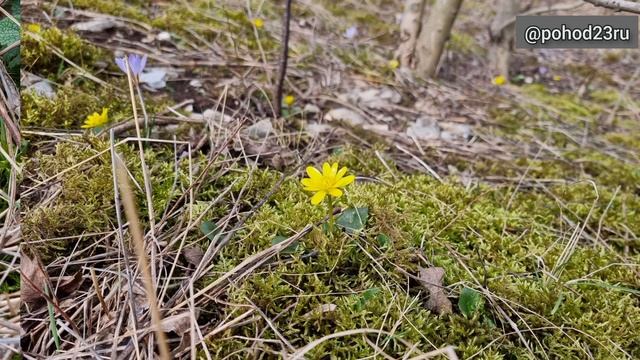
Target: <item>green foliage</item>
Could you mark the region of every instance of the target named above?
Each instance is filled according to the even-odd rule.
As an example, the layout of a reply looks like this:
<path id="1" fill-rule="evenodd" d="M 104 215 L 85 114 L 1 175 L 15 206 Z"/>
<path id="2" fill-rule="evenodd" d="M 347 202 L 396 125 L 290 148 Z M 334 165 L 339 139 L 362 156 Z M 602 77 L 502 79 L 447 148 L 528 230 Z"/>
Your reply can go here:
<path id="1" fill-rule="evenodd" d="M 0 21 L 0 49 L 4 50 L 4 49 L 20 40 L 20 27 L 8 17 L 3 17 Z M 8 72 L 12 77 L 15 83 L 19 85 L 20 59 L 20 47 L 16 46 L 2 56 L 2 60 Z M 20 0 L 9 0 L 3 4 L 3 8 L 9 12 L 19 23 L 20 21 Z"/>
<path id="2" fill-rule="evenodd" d="M 53 28 L 44 28 L 37 34 L 24 33 L 21 46 L 22 64 L 23 69 L 30 71 L 37 69 L 38 74 L 58 81 L 67 68 L 73 70 L 73 67 L 69 64 L 55 52 L 60 52 L 65 58 L 84 69 L 91 70 L 95 69 L 96 61 L 100 59 L 109 59 L 104 51 L 88 43 L 73 32 L 52 27 Z"/>
<path id="3" fill-rule="evenodd" d="M 363 230 L 367 222 L 369 214 L 369 209 L 366 207 L 359 207 L 357 208 L 351 208 L 344 210 L 342 214 L 337 218 L 336 224 L 341 227 L 347 232 L 352 233 L 357 233 Z"/>
<path id="4" fill-rule="evenodd" d="M 467 318 L 471 318 L 476 312 L 482 308 L 484 301 L 482 295 L 477 291 L 473 289 L 465 287 L 461 292 L 458 303 L 458 306 L 462 314 Z"/>
<path id="5" fill-rule="evenodd" d="M 200 226 L 200 230 L 204 236 L 205 236 L 210 239 L 209 240 L 213 241 L 215 237 L 219 234 L 220 230 L 213 221 L 203 221 Z"/>

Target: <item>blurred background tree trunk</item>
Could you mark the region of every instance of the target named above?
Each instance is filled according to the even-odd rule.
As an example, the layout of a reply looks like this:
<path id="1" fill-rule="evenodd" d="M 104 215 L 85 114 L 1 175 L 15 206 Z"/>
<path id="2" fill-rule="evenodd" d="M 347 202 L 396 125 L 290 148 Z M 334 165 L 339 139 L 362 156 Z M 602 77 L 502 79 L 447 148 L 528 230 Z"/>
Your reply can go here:
<path id="1" fill-rule="evenodd" d="M 400 25 L 400 30 L 401 42 L 395 54 L 395 58 L 399 61 L 402 67 L 413 68 L 415 61 L 415 55 L 417 40 L 420 32 L 422 20 L 424 14 L 425 0 L 405 0 L 403 13 Z"/>
<path id="2" fill-rule="evenodd" d="M 422 28 L 417 40 L 416 57 L 416 71 L 418 75 L 426 78 L 435 76 L 440 58 L 446 41 L 449 37 L 451 29 L 463 0 L 436 0 L 428 16 L 424 16 Z"/>
<path id="3" fill-rule="evenodd" d="M 489 28 L 490 36 L 490 48 L 489 55 L 490 67 L 492 72 L 492 76 L 502 75 L 508 78 L 509 74 L 509 59 L 513 48 L 514 36 L 514 26 L 513 18 L 519 14 L 520 8 L 520 0 L 499 0 L 495 2 L 496 10 L 496 14 Z"/>

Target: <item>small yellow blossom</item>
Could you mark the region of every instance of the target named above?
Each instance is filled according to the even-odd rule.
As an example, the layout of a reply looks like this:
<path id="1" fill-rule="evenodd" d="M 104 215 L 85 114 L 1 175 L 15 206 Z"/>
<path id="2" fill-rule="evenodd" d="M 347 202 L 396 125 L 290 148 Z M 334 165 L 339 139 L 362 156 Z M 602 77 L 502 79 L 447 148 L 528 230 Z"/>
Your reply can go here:
<path id="1" fill-rule="evenodd" d="M 27 25 L 27 30 L 34 33 L 40 33 L 41 31 L 41 26 L 42 25 L 33 23 Z"/>
<path id="2" fill-rule="evenodd" d="M 356 179 L 354 175 L 345 176 L 348 170 L 347 167 L 342 167 L 339 171 L 337 163 L 330 164 L 325 162 L 322 167 L 322 172 L 311 166 L 307 167 L 306 171 L 309 177 L 301 180 L 303 186 L 305 191 L 315 192 L 311 199 L 311 202 L 314 206 L 320 204 L 325 198 L 328 195 L 336 198 L 340 197 L 344 193 L 339 189 L 345 187 L 350 184 Z"/>
<path id="3" fill-rule="evenodd" d="M 558 75 L 555 75 L 551 78 L 555 81 L 559 81 L 562 80 L 562 77 Z"/>
<path id="4" fill-rule="evenodd" d="M 295 101 L 295 97 L 292 95 L 286 95 L 283 100 L 284 104 L 288 106 L 288 107 L 292 105 Z"/>
<path id="5" fill-rule="evenodd" d="M 500 86 L 505 84 L 507 82 L 506 77 L 502 75 L 498 75 L 492 79 L 492 84 Z"/>
<path id="6" fill-rule="evenodd" d="M 388 67 L 393 70 L 397 69 L 398 68 L 400 64 L 398 60 L 397 59 L 393 59 L 388 62 Z"/>
<path id="7" fill-rule="evenodd" d="M 259 29 L 263 27 L 264 26 L 264 22 L 263 19 L 259 18 L 254 18 L 252 22 L 253 22 L 254 26 Z"/>
<path id="8" fill-rule="evenodd" d="M 103 108 L 101 115 L 96 112 L 90 115 L 86 118 L 85 123 L 80 127 L 85 128 L 93 128 L 102 126 L 108 123 L 109 122 L 108 113 L 108 108 Z"/>

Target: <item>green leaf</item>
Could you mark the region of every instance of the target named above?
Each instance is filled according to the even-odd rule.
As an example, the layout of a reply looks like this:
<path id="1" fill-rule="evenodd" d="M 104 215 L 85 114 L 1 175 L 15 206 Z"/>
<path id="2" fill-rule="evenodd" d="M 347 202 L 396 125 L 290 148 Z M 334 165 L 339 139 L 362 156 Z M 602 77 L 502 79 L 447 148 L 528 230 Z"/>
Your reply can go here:
<path id="1" fill-rule="evenodd" d="M 295 240 L 294 242 L 283 250 L 280 252 L 283 254 L 289 254 L 297 252 L 297 251 L 299 247 L 299 243 Z M 275 245 L 284 241 L 288 239 L 288 237 L 279 235 L 276 235 L 272 240 L 270 244 Z"/>
<path id="2" fill-rule="evenodd" d="M 380 247 L 383 248 L 387 248 L 390 246 L 391 240 L 387 234 L 381 233 L 382 234 L 378 234 L 376 238 Z"/>
<path id="3" fill-rule="evenodd" d="M 204 235 L 208 238 L 213 241 L 215 237 L 220 231 L 217 227 L 215 223 L 211 221 L 205 221 L 200 225 L 200 229 L 203 234 Z"/>
<path id="4" fill-rule="evenodd" d="M 373 288 L 365 290 L 358 298 L 358 300 L 355 305 L 356 309 L 361 310 L 366 303 L 372 299 L 373 299 L 380 293 L 380 289 L 378 288 Z"/>
<path id="5" fill-rule="evenodd" d="M 481 294 L 477 291 L 473 289 L 465 287 L 462 291 L 458 302 L 458 306 L 463 315 L 467 318 L 472 317 L 474 313 L 480 309 L 484 305 L 484 300 Z"/>
<path id="6" fill-rule="evenodd" d="M 368 219 L 368 207 L 361 207 L 357 208 L 350 208 L 345 210 L 338 218 L 336 222 L 338 226 L 342 227 L 346 232 L 351 233 L 356 233 L 364 229 L 365 226 Z"/>

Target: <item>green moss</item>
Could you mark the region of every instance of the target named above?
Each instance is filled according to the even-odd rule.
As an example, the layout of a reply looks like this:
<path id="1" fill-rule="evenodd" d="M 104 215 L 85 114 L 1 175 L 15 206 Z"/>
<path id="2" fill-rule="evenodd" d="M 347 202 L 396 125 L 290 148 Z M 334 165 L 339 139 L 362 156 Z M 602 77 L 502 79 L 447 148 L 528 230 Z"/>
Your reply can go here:
<path id="1" fill-rule="evenodd" d="M 96 233 L 100 234 L 111 229 L 116 222 L 114 202 L 112 168 L 108 142 L 94 137 L 88 137 L 72 142 L 60 142 L 53 153 L 35 152 L 26 167 L 30 180 L 49 181 L 30 195 L 22 197 L 22 205 L 25 209 L 25 215 L 22 220 L 22 231 L 24 242 L 33 243 L 47 258 L 61 254 L 69 254 L 69 242 L 80 241 L 84 245 Z M 170 201 L 188 186 L 187 174 L 181 166 L 177 174 L 169 154 L 159 154 L 150 148 L 145 150 L 145 159 L 147 163 L 151 180 L 156 221 L 159 220 Z M 144 184 L 142 172 L 138 155 L 133 146 L 124 144 L 118 148 L 137 184 Z M 145 194 L 134 186 L 140 215 L 143 220 L 148 217 Z M 47 205 L 41 206 L 44 201 Z"/>
<path id="2" fill-rule="evenodd" d="M 143 22 L 148 22 L 149 20 L 147 16 L 143 10 L 141 5 L 147 4 L 147 1 L 141 0 L 128 1 L 120 0 L 72 0 L 71 2 L 76 8 L 83 9 L 89 9 L 98 13 L 112 15 L 137 20 Z"/>
<path id="3" fill-rule="evenodd" d="M 399 357 L 407 350 L 400 340 L 423 345 L 422 352 L 433 349 L 424 339 L 438 347 L 454 344 L 463 359 L 481 350 L 503 356 L 525 357 L 528 352 L 515 334 L 504 336 L 501 327 L 508 326 L 497 312 L 488 307 L 470 320 L 457 313 L 447 317 L 437 317 L 424 308 L 426 299 L 417 283 L 407 287 L 406 278 L 399 268 L 414 274 L 421 263 L 416 254 L 423 252 L 431 263 L 445 268 L 447 283 L 456 295 L 462 284 L 473 284 L 473 278 L 486 279 L 490 292 L 517 305 L 513 309 L 500 304 L 521 329 L 537 328 L 534 335 L 524 332 L 537 357 L 545 353 L 564 358 L 582 358 L 586 349 L 597 358 L 620 357 L 623 353 L 611 342 L 637 357 L 637 333 L 628 331 L 630 324 L 640 319 L 640 310 L 636 299 L 627 291 L 608 291 L 599 286 L 570 282 L 583 277 L 621 289 L 640 287 L 633 269 L 615 264 L 619 262 L 614 252 L 588 243 L 580 244 L 566 263 L 558 283 L 544 275 L 554 267 L 565 245 L 554 231 L 562 211 L 554 198 L 543 192 L 523 193 L 518 195 L 511 208 L 505 208 L 510 193 L 508 189 L 477 188 L 469 190 L 450 183 L 441 184 L 425 176 L 405 176 L 391 186 L 369 183 L 352 186 L 344 203 L 350 206 L 368 206 L 372 215 L 366 232 L 360 237 L 341 235 L 331 240 L 318 229 L 303 239 L 300 252 L 271 265 L 268 271 L 256 271 L 244 282 L 232 287 L 228 295 L 231 303 L 246 303 L 248 298 L 262 309 L 294 347 L 301 347 L 313 340 L 343 330 L 362 328 L 396 330 L 393 339 L 382 336 L 387 354 Z M 311 205 L 296 179 L 286 180 L 271 202 L 263 206 L 234 241 L 225 248 L 215 267 L 216 272 L 226 271 L 250 255 L 269 246 L 274 235 L 292 235 L 296 230 L 322 216 L 323 209 Z M 259 322 L 230 330 L 208 344 L 212 352 L 221 357 L 250 346 L 243 339 L 258 331 L 264 339 L 277 339 L 266 323 Z M 360 335 L 327 341 L 310 352 L 309 358 L 322 358 L 330 355 L 342 358 L 368 357 L 374 351 Z M 263 191 L 279 177 L 277 173 L 266 171 L 254 175 L 254 186 Z M 567 187 L 552 187 L 559 196 L 566 190 L 573 196 L 587 194 L 582 183 Z M 391 249 L 382 249 L 375 238 L 382 231 L 391 237 Z M 573 205 L 590 203 L 591 198 L 576 198 L 568 204 L 581 218 L 586 214 Z M 239 315 L 237 307 L 217 310 L 221 317 Z M 605 228 L 622 220 L 615 217 L 603 217 Z M 317 312 L 325 304 L 334 304 L 336 309 L 328 313 Z M 262 351 L 279 351 L 279 346 L 266 342 Z M 624 205 L 618 202 L 608 210 L 618 214 Z M 608 203 L 605 199 L 596 206 L 601 213 Z M 456 258 L 463 260 L 466 268 L 460 266 Z"/>
<path id="4" fill-rule="evenodd" d="M 35 68 L 40 75 L 49 77 L 55 80 L 67 69 L 72 67 L 61 56 L 81 67 L 88 70 L 92 69 L 97 60 L 104 58 L 106 54 L 101 50 L 83 40 L 79 36 L 72 32 L 55 28 L 47 28 L 34 35 L 27 33 L 22 37 L 21 53 L 23 68 L 28 71 L 33 71 Z M 56 55 L 55 49 L 61 53 Z"/>

